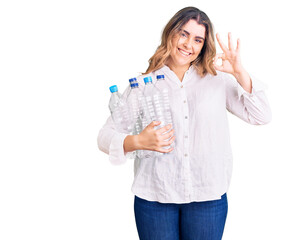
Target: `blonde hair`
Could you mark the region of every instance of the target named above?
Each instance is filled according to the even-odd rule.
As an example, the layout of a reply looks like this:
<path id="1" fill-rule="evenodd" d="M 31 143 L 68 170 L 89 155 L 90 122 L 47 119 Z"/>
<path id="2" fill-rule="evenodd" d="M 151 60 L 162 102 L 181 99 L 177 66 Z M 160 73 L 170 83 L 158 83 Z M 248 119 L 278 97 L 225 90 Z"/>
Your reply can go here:
<path id="1" fill-rule="evenodd" d="M 161 43 L 158 47 L 155 53 L 149 60 L 149 66 L 144 74 L 149 74 L 149 73 L 157 70 L 163 66 L 170 55 L 172 47 L 172 39 L 189 20 L 194 19 L 199 24 L 205 26 L 205 39 L 204 44 L 200 53 L 196 59 L 191 63 L 197 70 L 199 75 L 203 77 L 208 73 L 216 76 L 216 72 L 213 66 L 213 59 L 216 53 L 216 49 L 215 45 L 214 36 L 213 26 L 210 20 L 206 14 L 198 9 L 194 7 L 186 7 L 177 12 L 170 20 L 165 27 L 163 31 L 161 39 Z"/>

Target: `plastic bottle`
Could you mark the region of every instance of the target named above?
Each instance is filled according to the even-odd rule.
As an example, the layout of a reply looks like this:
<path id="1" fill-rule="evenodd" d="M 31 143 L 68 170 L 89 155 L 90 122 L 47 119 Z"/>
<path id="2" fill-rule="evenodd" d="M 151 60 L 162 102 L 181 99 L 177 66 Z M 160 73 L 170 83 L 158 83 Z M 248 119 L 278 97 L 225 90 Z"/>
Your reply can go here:
<path id="1" fill-rule="evenodd" d="M 143 95 L 141 91 L 139 90 L 139 86 L 136 79 L 137 78 L 129 79 L 131 88 L 128 95 L 126 99 L 126 102 L 129 108 L 130 113 L 130 117 L 132 121 L 132 134 L 135 135 L 139 134 L 142 130 L 142 122 L 141 118 L 142 112 L 142 107 Z"/>
<path id="2" fill-rule="evenodd" d="M 173 124 L 172 117 L 169 100 L 169 94 L 168 87 L 166 83 L 164 75 L 157 75 L 157 81 L 154 86 L 154 103 L 157 119 L 158 117 L 161 122 L 162 127 L 168 124 Z"/>
<path id="3" fill-rule="evenodd" d="M 126 104 L 128 105 L 131 122 L 132 130 L 132 135 L 138 135 L 142 130 L 142 118 L 141 120 L 142 114 L 141 115 L 142 109 L 142 107 L 143 95 L 140 89 L 136 78 L 131 78 L 133 79 L 129 79 L 130 85 L 131 88 L 129 90 L 126 97 Z M 127 156 L 132 159 L 136 157 L 136 154 L 138 157 L 142 157 L 142 152 L 138 150 L 139 151 L 129 152 Z"/>
<path id="4" fill-rule="evenodd" d="M 164 75 L 157 75 L 157 80 L 155 84 L 154 83 L 153 98 L 153 102 L 155 111 L 156 119 L 162 123 L 156 128 L 158 129 L 163 127 L 169 124 L 173 124 L 170 106 L 169 101 L 169 94 L 168 87 L 166 83 Z M 169 148 L 174 146 L 174 143 L 172 143 L 171 146 L 164 147 L 165 149 L 169 149 Z M 163 153 L 157 152 L 157 156 L 159 156 L 163 155 Z M 168 131 L 167 132 L 171 131 L 171 129 Z"/>
<path id="5" fill-rule="evenodd" d="M 137 82 L 137 79 L 136 78 L 132 78 L 128 80 L 130 81 L 129 82 L 130 86 L 132 85 L 130 84 Z M 128 88 L 125 94 L 124 95 L 124 96 L 128 96 L 130 94 L 131 88 Z"/>
<path id="6" fill-rule="evenodd" d="M 142 125 L 143 129 L 153 121 L 157 120 L 156 119 L 156 116 L 153 101 L 153 94 L 154 86 L 152 82 L 152 77 L 150 76 L 146 77 L 145 76 L 144 81 L 145 85 L 143 93 L 144 97 L 143 106 L 143 112 Z M 147 150 L 143 151 L 143 154 L 146 158 L 153 157 L 155 152 L 154 151 L 150 151 Z"/>
<path id="7" fill-rule="evenodd" d="M 145 85 L 143 94 L 145 99 L 146 106 L 146 110 L 148 113 L 150 120 L 150 121 L 147 125 L 152 121 L 155 121 L 156 119 L 155 110 L 154 112 L 153 98 L 153 94 L 154 86 L 152 82 L 152 77 L 150 76 L 144 78 Z"/>
<path id="8" fill-rule="evenodd" d="M 114 121 L 116 129 L 120 132 L 127 133 L 131 133 L 132 131 L 131 119 L 130 119 L 128 107 L 124 100 L 123 100 L 122 96 L 118 91 L 118 89 L 116 85 L 114 85 L 109 88 L 111 93 L 111 96 L 109 102 L 109 107 L 113 121 Z"/>

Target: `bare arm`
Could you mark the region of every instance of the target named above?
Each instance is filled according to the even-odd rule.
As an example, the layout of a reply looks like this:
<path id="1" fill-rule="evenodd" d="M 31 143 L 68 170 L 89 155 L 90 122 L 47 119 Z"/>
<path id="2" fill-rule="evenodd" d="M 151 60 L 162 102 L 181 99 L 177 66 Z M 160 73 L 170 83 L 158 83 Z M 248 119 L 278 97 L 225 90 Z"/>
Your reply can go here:
<path id="1" fill-rule="evenodd" d="M 124 152 L 129 152 L 134 151 L 140 149 L 139 142 L 139 135 L 129 135 L 125 138 L 123 146 L 124 148 Z"/>
<path id="2" fill-rule="evenodd" d="M 129 135 L 125 138 L 123 146 L 124 147 L 124 151 L 127 152 L 138 150 L 147 150 L 156 151 L 164 153 L 172 152 L 173 148 L 166 149 L 162 147 L 170 146 L 175 139 L 174 133 L 174 129 L 168 132 L 167 131 L 171 128 L 170 124 L 163 127 L 159 129 L 155 129 L 154 127 L 160 125 L 160 121 L 152 121 L 140 134 L 136 135 Z"/>

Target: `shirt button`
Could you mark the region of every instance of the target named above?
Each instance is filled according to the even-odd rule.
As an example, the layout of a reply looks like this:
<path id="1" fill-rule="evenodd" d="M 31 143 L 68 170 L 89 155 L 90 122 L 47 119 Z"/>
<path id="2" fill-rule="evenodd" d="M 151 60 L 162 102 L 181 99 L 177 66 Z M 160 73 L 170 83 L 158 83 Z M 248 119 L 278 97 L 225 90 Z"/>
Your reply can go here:
<path id="1" fill-rule="evenodd" d="M 189 155 L 187 154 L 183 155 L 186 157 Z"/>
<path id="2" fill-rule="evenodd" d="M 185 136 L 185 138 L 188 138 L 188 136 Z"/>
<path id="3" fill-rule="evenodd" d="M 188 119 L 187 115 L 186 117 L 185 115 L 185 119 Z"/>
<path id="4" fill-rule="evenodd" d="M 185 103 L 186 103 L 186 100 L 182 101 Z"/>

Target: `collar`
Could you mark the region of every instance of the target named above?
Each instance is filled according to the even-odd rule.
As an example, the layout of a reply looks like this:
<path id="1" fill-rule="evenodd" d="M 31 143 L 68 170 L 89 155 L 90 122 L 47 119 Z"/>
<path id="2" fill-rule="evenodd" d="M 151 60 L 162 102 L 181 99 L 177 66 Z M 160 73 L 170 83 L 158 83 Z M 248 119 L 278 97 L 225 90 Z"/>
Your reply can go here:
<path id="1" fill-rule="evenodd" d="M 156 74 L 163 74 L 168 78 L 180 85 L 184 84 L 190 77 L 189 77 L 192 73 L 197 72 L 194 66 L 192 64 L 189 68 L 185 73 L 185 75 L 183 81 L 181 82 L 175 73 L 166 65 L 164 65 L 164 66 L 156 71 Z"/>

